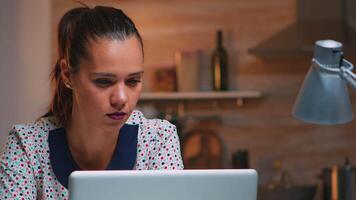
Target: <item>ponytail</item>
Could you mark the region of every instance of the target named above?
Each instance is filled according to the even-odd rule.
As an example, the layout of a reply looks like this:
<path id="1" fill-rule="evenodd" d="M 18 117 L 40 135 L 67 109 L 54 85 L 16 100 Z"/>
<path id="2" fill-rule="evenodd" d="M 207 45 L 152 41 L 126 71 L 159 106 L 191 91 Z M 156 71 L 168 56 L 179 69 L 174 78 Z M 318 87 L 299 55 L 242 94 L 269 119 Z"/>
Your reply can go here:
<path id="1" fill-rule="evenodd" d="M 53 93 L 52 100 L 50 105 L 50 109 L 48 114 L 52 114 L 62 126 L 66 126 L 70 119 L 72 108 L 72 90 L 66 87 L 64 83 L 63 79 L 61 75 L 60 65 L 60 61 L 58 60 L 51 74 L 51 79 L 53 87 Z"/>
<path id="2" fill-rule="evenodd" d="M 52 86 L 53 93 L 51 102 L 49 106 L 49 110 L 45 116 L 54 116 L 58 123 L 63 126 L 66 127 L 70 121 L 73 103 L 72 90 L 66 87 L 63 79 L 61 73 L 61 68 L 60 63 L 63 58 L 70 68 L 70 72 L 75 72 L 78 65 L 73 65 L 70 63 L 71 45 L 72 42 L 74 29 L 80 17 L 84 12 L 90 9 L 87 7 L 80 8 L 76 8 L 69 11 L 63 16 L 58 26 L 58 44 L 57 42 L 59 58 L 56 63 L 50 75 Z"/>

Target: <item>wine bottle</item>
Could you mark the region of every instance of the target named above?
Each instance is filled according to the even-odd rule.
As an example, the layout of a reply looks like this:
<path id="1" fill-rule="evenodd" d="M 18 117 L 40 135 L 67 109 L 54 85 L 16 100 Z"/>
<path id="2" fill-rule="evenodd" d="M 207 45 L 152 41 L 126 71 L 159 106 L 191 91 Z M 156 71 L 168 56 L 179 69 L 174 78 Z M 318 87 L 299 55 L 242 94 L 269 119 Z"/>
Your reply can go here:
<path id="1" fill-rule="evenodd" d="M 227 60 L 228 56 L 226 51 L 223 45 L 223 34 L 221 30 L 218 30 L 216 36 L 216 47 L 212 55 L 212 68 L 213 74 L 212 72 L 213 77 L 212 78 L 213 86 L 213 90 L 218 91 L 224 91 L 228 90 L 228 64 Z"/>

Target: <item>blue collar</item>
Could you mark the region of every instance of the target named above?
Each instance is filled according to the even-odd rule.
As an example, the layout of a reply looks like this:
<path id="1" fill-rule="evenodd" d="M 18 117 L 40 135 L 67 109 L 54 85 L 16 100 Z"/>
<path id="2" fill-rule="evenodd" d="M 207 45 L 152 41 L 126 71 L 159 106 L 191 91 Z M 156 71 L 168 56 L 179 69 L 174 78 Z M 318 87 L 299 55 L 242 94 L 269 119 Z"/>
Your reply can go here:
<path id="1" fill-rule="evenodd" d="M 51 166 L 56 177 L 62 185 L 68 188 L 68 179 L 70 174 L 74 171 L 81 170 L 76 163 L 73 158 L 67 143 L 66 134 L 66 130 L 63 128 L 58 128 L 49 132 L 48 140 Z M 112 158 L 110 162 L 106 168 L 108 170 L 132 170 L 134 166 L 136 160 L 138 125 L 133 125 L 125 124 L 120 130 L 118 141 L 115 151 Z"/>

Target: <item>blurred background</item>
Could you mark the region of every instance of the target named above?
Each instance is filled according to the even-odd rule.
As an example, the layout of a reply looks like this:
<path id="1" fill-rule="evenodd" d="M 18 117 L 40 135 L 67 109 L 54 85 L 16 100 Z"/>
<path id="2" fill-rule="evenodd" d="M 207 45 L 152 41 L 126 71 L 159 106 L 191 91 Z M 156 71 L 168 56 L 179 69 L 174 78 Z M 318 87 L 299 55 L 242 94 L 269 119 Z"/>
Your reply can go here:
<path id="1" fill-rule="evenodd" d="M 216 31 L 222 30 L 224 47 L 228 55 L 228 91 L 255 92 L 262 94 L 252 98 L 239 97 L 237 101 L 233 99 L 213 99 L 197 100 L 177 98 L 176 100 L 142 99 L 138 106 L 148 116 L 165 118 L 176 124 L 179 131 L 185 164 L 186 168 L 253 168 L 258 170 L 260 185 L 266 187 L 279 184 L 302 186 L 318 185 L 315 199 L 326 199 L 322 189 L 325 183 L 324 170 L 334 166 L 343 166 L 345 158 L 349 157 L 352 163 L 356 163 L 356 120 L 343 125 L 323 126 L 303 123 L 293 118 L 291 112 L 300 87 L 311 63 L 314 41 L 322 39 L 334 39 L 343 43 L 345 56 L 351 63 L 356 63 L 356 27 L 355 0 L 169 0 L 118 0 L 114 1 L 82 0 L 87 6 L 106 5 L 121 8 L 136 24 L 144 40 L 145 62 L 144 93 L 149 94 L 160 92 L 174 92 L 179 97 L 180 92 L 192 92 L 211 91 L 211 59 L 213 51 L 216 47 Z M 33 1 L 17 0 L 0 0 L 0 145 L 4 146 L 7 135 L 13 124 L 33 121 L 45 113 L 50 96 L 49 73 L 57 58 L 56 35 L 57 25 L 62 15 L 70 9 L 81 4 L 67 0 L 37 0 Z M 182 81 L 195 81 L 196 85 L 182 89 L 181 74 L 186 74 L 189 78 Z M 354 90 L 349 90 L 354 112 L 356 109 L 356 94 Z M 176 67 L 185 65 L 193 66 L 178 72 Z"/>

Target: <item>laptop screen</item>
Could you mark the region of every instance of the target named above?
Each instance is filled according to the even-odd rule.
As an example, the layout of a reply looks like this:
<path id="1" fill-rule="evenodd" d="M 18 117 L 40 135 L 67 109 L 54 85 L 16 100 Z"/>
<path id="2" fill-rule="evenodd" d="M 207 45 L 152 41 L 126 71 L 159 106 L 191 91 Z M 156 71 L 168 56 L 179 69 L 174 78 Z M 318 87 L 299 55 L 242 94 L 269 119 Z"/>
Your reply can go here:
<path id="1" fill-rule="evenodd" d="M 69 180 L 69 192 L 70 200 L 156 200 L 162 199 L 163 200 L 256 200 L 257 192 L 257 175 L 256 171 L 251 169 L 243 170 L 178 170 L 170 171 L 171 170 L 162 171 L 78 171 L 71 173 Z"/>

